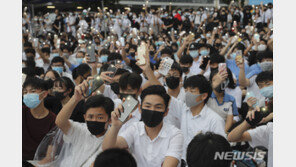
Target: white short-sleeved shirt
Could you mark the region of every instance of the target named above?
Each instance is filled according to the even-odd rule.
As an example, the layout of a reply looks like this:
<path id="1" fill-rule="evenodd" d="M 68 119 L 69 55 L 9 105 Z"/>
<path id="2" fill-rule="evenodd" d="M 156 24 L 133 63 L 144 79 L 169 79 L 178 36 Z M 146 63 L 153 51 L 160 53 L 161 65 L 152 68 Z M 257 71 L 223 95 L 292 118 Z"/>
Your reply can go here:
<path id="1" fill-rule="evenodd" d="M 248 87 L 247 88 L 247 92 L 253 92 L 255 96 L 259 101 L 259 105 L 260 107 L 265 105 L 265 97 L 261 95 L 260 90 L 256 82 L 255 81 L 255 80 L 257 76 L 258 75 L 256 75 L 252 76 L 249 80 L 250 82 L 250 86 Z M 248 101 L 247 100 L 245 97 L 244 102 Z"/>
<path id="2" fill-rule="evenodd" d="M 225 94 L 226 93 L 234 97 L 236 101 L 237 108 L 241 108 L 242 98 L 242 92 L 240 88 L 240 87 L 237 86 L 235 89 L 226 88 L 225 90 Z"/>
<path id="3" fill-rule="evenodd" d="M 71 152 L 65 154 L 69 155 L 71 155 L 64 158 L 66 159 L 62 160 L 62 161 L 60 166 L 63 167 L 67 166 L 76 167 L 80 167 L 86 160 L 86 163 L 82 166 L 84 167 L 88 167 L 94 162 L 96 157 L 102 150 L 101 145 L 103 141 L 104 137 L 104 136 L 98 138 L 90 133 L 87 127 L 86 123 L 82 123 L 74 122 L 70 120 L 71 127 L 69 130 L 67 136 L 65 133 L 63 136 L 64 142 L 70 144 L 71 150 Z"/>
<path id="4" fill-rule="evenodd" d="M 201 55 L 198 60 L 199 61 L 193 61 L 193 63 L 190 69 L 190 71 L 193 75 L 197 75 L 201 73 L 202 69 L 199 68 L 199 67 L 201 64 L 201 58 L 202 60 Z M 210 73 L 210 68 L 208 68 L 204 74 L 205 77 L 206 75 L 208 80 L 209 79 Z"/>
<path id="5" fill-rule="evenodd" d="M 181 87 L 180 90 L 179 95 L 178 93 L 177 99 L 183 102 L 185 102 L 185 93 L 186 95 L 184 87 Z M 168 88 L 169 87 L 165 86 L 166 91 L 168 92 Z"/>
<path id="6" fill-rule="evenodd" d="M 205 133 L 209 131 L 214 133 L 219 134 L 226 138 L 226 135 L 224 131 L 225 125 L 225 121 L 211 109 L 205 105 L 199 115 L 193 116 L 191 111 L 186 105 L 186 104 L 180 101 L 176 100 L 172 96 L 171 104 L 169 108 L 168 116 L 171 115 L 174 117 L 179 119 L 181 124 L 181 130 L 183 134 L 184 138 L 184 146 L 183 150 L 182 159 L 186 159 L 186 153 L 187 147 L 190 142 L 194 137 L 194 136 L 200 132 Z"/>
<path id="7" fill-rule="evenodd" d="M 272 167 L 273 165 L 273 123 L 269 123 L 266 125 L 260 126 L 254 129 L 248 130 L 248 134 L 249 133 L 251 137 L 251 141 L 249 141 L 250 146 L 253 147 L 262 146 L 268 149 L 268 167 Z"/>
<path id="8" fill-rule="evenodd" d="M 145 130 L 145 126 L 143 122 L 136 122 L 130 126 L 122 133 L 119 136 L 123 137 L 127 143 L 129 148 L 134 156 L 139 167 L 160 167 L 164 161 L 166 156 L 174 157 L 180 161 L 182 153 L 183 143 L 183 136 L 181 131 L 175 127 L 169 124 L 163 123 L 163 127 L 156 138 L 152 140 L 150 139 Z"/>

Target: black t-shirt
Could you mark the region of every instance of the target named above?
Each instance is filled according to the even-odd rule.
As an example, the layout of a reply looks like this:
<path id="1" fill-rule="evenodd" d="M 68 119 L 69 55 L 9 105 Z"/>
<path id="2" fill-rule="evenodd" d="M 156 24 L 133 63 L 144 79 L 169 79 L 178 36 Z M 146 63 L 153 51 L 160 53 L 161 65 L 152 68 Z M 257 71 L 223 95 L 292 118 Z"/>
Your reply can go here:
<path id="1" fill-rule="evenodd" d="M 47 133 L 54 127 L 55 127 L 55 123 L 56 115 L 50 111 L 49 112 L 49 113 L 45 118 L 39 119 L 34 118 L 30 111 L 31 110 L 24 105 L 22 107 L 22 159 L 25 160 L 33 160 L 36 150 L 38 146 Z"/>
<path id="2" fill-rule="evenodd" d="M 222 15 L 218 15 L 218 18 L 220 22 L 227 22 L 227 14 L 225 13 Z"/>

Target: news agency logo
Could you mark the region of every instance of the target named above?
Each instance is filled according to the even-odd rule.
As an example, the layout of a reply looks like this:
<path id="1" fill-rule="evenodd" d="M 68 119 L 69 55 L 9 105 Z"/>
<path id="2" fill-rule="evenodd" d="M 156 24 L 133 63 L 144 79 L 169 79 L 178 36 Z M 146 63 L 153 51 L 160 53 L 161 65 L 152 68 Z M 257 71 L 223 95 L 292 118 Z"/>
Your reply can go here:
<path id="1" fill-rule="evenodd" d="M 215 155 L 214 160 L 245 160 L 251 160 L 251 159 L 255 160 L 259 160 L 259 161 L 263 160 L 266 153 L 265 151 L 261 151 L 259 152 L 216 152 Z"/>

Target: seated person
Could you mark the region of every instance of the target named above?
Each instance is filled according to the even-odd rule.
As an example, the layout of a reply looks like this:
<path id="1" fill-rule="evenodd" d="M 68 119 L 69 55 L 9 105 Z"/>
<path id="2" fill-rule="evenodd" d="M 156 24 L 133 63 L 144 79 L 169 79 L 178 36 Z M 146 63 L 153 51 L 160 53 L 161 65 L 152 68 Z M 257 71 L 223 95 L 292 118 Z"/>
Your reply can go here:
<path id="1" fill-rule="evenodd" d="M 229 143 L 223 136 L 213 133 L 209 132 L 205 133 L 200 133 L 195 136 L 191 141 L 188 146 L 187 150 L 187 154 L 186 158 L 188 167 L 200 167 L 198 166 L 205 167 L 230 167 L 231 161 L 229 160 L 215 160 L 215 157 L 214 157 L 217 152 L 230 152 L 232 151 Z"/>
<path id="2" fill-rule="evenodd" d="M 134 123 L 127 127 L 119 136 L 118 133 L 123 124 L 119 119 L 119 115 L 124 111 L 121 105 L 112 112 L 112 125 L 105 137 L 103 143 L 103 150 L 106 150 L 110 148 L 117 148 L 130 149 L 132 154 L 134 155 L 138 165 L 145 167 L 157 167 L 161 166 L 166 167 L 177 167 L 181 157 L 183 145 L 183 136 L 180 130 L 169 124 L 164 123 L 163 118 L 168 114 L 168 105 L 170 97 L 162 86 L 158 85 L 154 85 L 148 87 L 141 92 L 141 104 L 139 108 L 143 121 Z"/>

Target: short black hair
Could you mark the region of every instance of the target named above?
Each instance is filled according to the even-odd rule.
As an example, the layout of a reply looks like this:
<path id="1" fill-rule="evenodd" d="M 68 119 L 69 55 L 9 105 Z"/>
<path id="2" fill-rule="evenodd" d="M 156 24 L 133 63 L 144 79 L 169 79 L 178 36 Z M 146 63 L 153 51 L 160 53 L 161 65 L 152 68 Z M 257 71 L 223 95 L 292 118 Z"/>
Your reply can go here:
<path id="1" fill-rule="evenodd" d="M 186 89 L 187 87 L 194 88 L 198 88 L 201 95 L 203 93 L 208 93 L 208 95 L 204 102 L 205 103 L 207 103 L 208 100 L 211 95 L 212 91 L 212 88 L 210 83 L 203 75 L 199 74 L 198 75 L 194 75 L 186 79 L 184 83 L 184 88 Z"/>
<path id="2" fill-rule="evenodd" d="M 54 57 L 51 62 L 51 66 L 53 63 L 57 63 L 60 62 L 64 65 L 65 62 L 63 58 L 58 56 L 56 57 Z"/>
<path id="3" fill-rule="evenodd" d="M 256 78 L 255 80 L 257 84 L 260 82 L 273 81 L 273 72 L 271 71 L 264 71 L 260 73 L 259 73 Z"/>
<path id="4" fill-rule="evenodd" d="M 198 166 L 207 167 L 229 167 L 231 162 L 231 160 L 214 160 L 216 152 L 230 152 L 232 151 L 229 143 L 223 136 L 210 132 L 206 132 L 205 134 L 201 133 L 195 136 L 191 141 L 188 146 L 187 151 L 186 159 L 188 167 L 194 167 Z"/>
<path id="5" fill-rule="evenodd" d="M 170 97 L 167 93 L 164 87 L 160 85 L 153 85 L 151 86 L 150 86 L 146 88 L 142 91 L 140 96 L 141 100 L 142 104 L 143 103 L 146 96 L 149 95 L 157 95 L 163 98 L 163 99 L 165 103 L 165 108 L 167 109 L 170 98 Z"/>
<path id="6" fill-rule="evenodd" d="M 245 46 L 241 43 L 238 43 L 235 47 L 236 48 L 239 50 L 243 50 L 242 51 L 243 54 L 245 50 Z"/>
<path id="7" fill-rule="evenodd" d="M 172 51 L 169 47 L 165 47 L 161 52 L 161 56 L 162 54 L 166 54 L 170 55 L 171 58 L 172 56 Z"/>
<path id="8" fill-rule="evenodd" d="M 122 74 L 119 80 L 119 86 L 122 90 L 126 90 L 129 84 L 129 87 L 130 85 L 132 89 L 136 89 L 139 90 L 141 86 L 142 82 L 142 78 L 139 74 L 135 73 L 125 73 L 123 74 Z"/>
<path id="9" fill-rule="evenodd" d="M 24 45 L 24 47 L 27 47 L 32 48 L 32 43 L 29 42 L 25 42 Z"/>
<path id="10" fill-rule="evenodd" d="M 25 54 L 32 53 L 34 56 L 36 52 L 35 51 L 33 48 L 29 48 L 25 50 Z"/>
<path id="11" fill-rule="evenodd" d="M 256 56 L 258 61 L 258 62 L 262 62 L 263 59 L 273 59 L 273 52 L 268 50 L 264 51 L 261 51 L 257 52 Z"/>
<path id="12" fill-rule="evenodd" d="M 133 50 L 137 51 L 137 45 L 132 45 L 134 44 L 130 45 L 129 50 L 131 49 L 135 49 Z"/>
<path id="13" fill-rule="evenodd" d="M 25 88 L 29 86 L 33 87 L 32 88 L 44 90 L 48 90 L 50 86 L 51 85 L 47 84 L 49 83 L 39 78 L 35 77 L 27 77 L 23 85 L 23 88 Z"/>
<path id="14" fill-rule="evenodd" d="M 60 86 L 58 87 L 62 87 L 62 85 L 65 85 L 66 89 L 67 90 L 71 89 L 71 91 L 69 95 L 71 97 L 73 96 L 74 92 L 75 85 L 74 84 L 70 78 L 66 77 L 61 77 L 57 78 L 54 82 L 54 86 L 56 84 Z"/>
<path id="15" fill-rule="evenodd" d="M 210 54 L 210 64 L 219 63 L 217 64 L 221 63 L 224 63 L 225 61 L 225 57 L 220 55 L 219 54 L 214 52 L 213 54 Z"/>
<path id="16" fill-rule="evenodd" d="M 114 76 L 123 74 L 130 71 L 127 70 L 122 68 L 118 68 L 116 71 L 116 72 Z"/>
<path id="17" fill-rule="evenodd" d="M 83 63 L 81 64 L 75 68 L 73 69 L 72 74 L 73 79 L 75 79 L 79 76 L 84 76 L 87 72 L 91 72 L 91 69 L 88 64 Z"/>
<path id="18" fill-rule="evenodd" d="M 100 55 L 104 55 L 107 54 L 105 55 L 110 55 L 110 51 L 107 49 L 103 49 L 100 51 Z"/>
<path id="19" fill-rule="evenodd" d="M 45 47 L 40 50 L 44 53 L 50 54 L 50 48 L 49 47 Z"/>
<path id="20" fill-rule="evenodd" d="M 108 62 L 114 60 L 122 60 L 122 58 L 121 54 L 117 53 L 113 52 L 115 53 L 112 53 L 109 55 L 107 60 Z"/>
<path id="21" fill-rule="evenodd" d="M 192 64 L 193 62 L 193 58 L 189 55 L 183 55 L 182 57 L 181 55 L 180 61 L 179 59 L 180 64 Z"/>
<path id="22" fill-rule="evenodd" d="M 114 102 L 108 97 L 106 97 L 101 94 L 99 95 L 91 96 L 91 97 L 87 99 L 84 105 L 84 113 L 85 115 L 88 110 L 88 109 L 93 108 L 100 107 L 104 108 L 104 109 L 110 119 L 111 117 L 111 113 L 114 109 Z"/>
<path id="23" fill-rule="evenodd" d="M 174 62 L 171 67 L 171 70 L 177 70 L 180 74 L 181 77 L 182 75 L 182 69 L 178 63 L 176 62 Z"/>
<path id="24" fill-rule="evenodd" d="M 127 150 L 123 149 L 115 148 L 111 148 L 113 149 L 108 149 L 99 154 L 96 158 L 94 163 L 94 167 L 137 167 L 137 164 L 134 158 Z"/>

